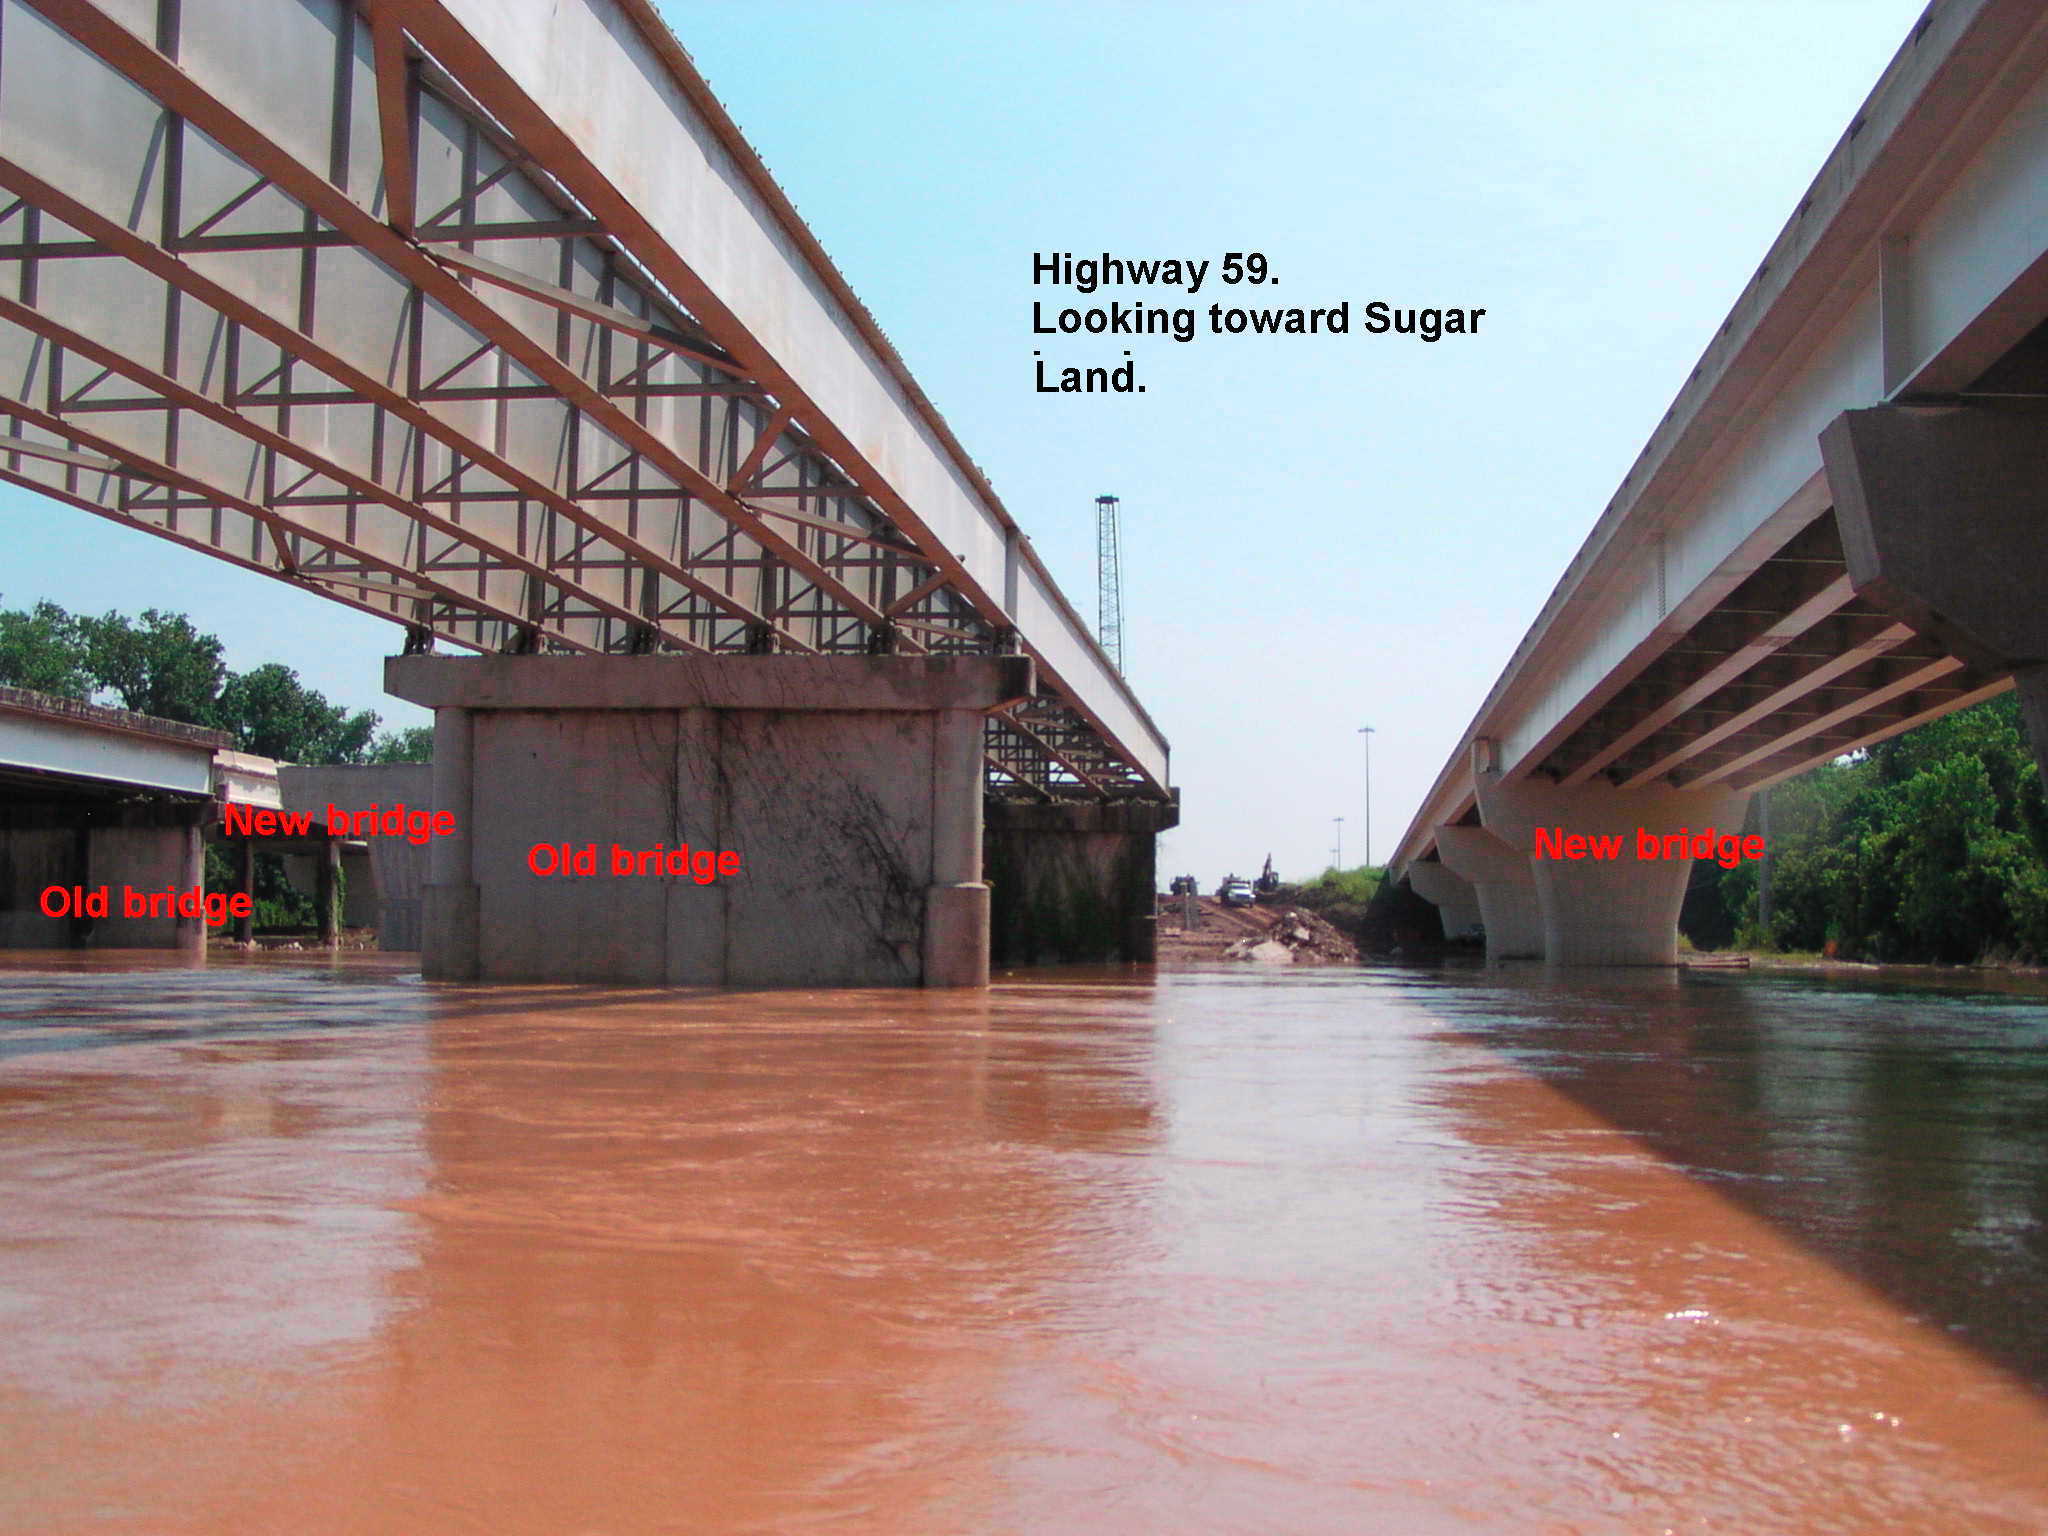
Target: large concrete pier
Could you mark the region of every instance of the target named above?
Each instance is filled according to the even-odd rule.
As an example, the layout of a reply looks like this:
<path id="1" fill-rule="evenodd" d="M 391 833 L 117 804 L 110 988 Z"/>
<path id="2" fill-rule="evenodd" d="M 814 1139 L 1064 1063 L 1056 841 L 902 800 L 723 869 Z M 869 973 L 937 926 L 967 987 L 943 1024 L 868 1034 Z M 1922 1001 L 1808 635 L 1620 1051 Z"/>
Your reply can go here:
<path id="1" fill-rule="evenodd" d="M 1178 823 L 1178 804 L 1133 801 L 1110 803 L 1056 803 L 996 802 L 988 808 L 985 850 L 993 887 L 992 948 L 994 963 L 1012 965 L 1101 962 L 1150 962 L 1156 958 L 1156 834 Z"/>
<path id="2" fill-rule="evenodd" d="M 1031 693 L 1032 663 L 1021 657 L 407 656 L 386 662 L 387 690 L 435 710 L 434 808 L 454 814 L 455 832 L 434 839 L 423 906 L 422 965 L 428 977 L 498 981 L 571 980 L 645 984 L 978 986 L 988 979 L 989 891 L 982 879 L 983 717 Z M 687 873 L 671 860 L 643 873 L 642 855 L 688 847 Z"/>

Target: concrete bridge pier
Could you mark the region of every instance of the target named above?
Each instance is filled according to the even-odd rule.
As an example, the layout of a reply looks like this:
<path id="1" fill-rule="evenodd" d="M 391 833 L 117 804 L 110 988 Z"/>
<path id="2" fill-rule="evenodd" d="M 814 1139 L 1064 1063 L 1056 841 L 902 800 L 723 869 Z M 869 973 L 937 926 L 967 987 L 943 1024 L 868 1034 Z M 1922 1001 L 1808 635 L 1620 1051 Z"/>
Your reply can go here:
<path id="1" fill-rule="evenodd" d="M 1552 964 L 1676 965 L 1677 924 L 1693 862 L 1691 856 L 1663 857 L 1663 839 L 1682 831 L 1740 835 L 1748 794 L 1719 788 L 1685 789 L 1654 785 L 1627 792 L 1600 781 L 1567 789 L 1545 779 L 1502 780 L 1495 774 L 1476 775 L 1477 793 L 1485 826 L 1527 861 L 1541 915 L 1544 957 Z M 1583 857 L 1535 857 L 1537 829 L 1551 837 L 1576 836 L 1589 840 Z M 1655 839 L 1656 857 L 1640 856 L 1638 834 Z M 1594 839 L 1602 839 L 1610 854 L 1596 857 Z"/>
<path id="2" fill-rule="evenodd" d="M 1844 411 L 1822 432 L 1820 442 L 1850 577 L 1858 596 L 1940 641 L 1954 654 L 1993 671 L 2013 673 L 2044 785 L 2048 785 L 2048 603 L 2043 602 L 2042 579 L 2048 556 L 2048 404 L 2020 402 L 1891 406 Z"/>
<path id="3" fill-rule="evenodd" d="M 428 979 L 475 980 L 481 972 L 479 932 L 481 894 L 477 879 L 473 831 L 475 796 L 473 792 L 474 719 L 472 710 L 459 704 L 434 705 L 434 753 L 431 764 L 431 792 L 434 809 L 452 813 L 453 830 L 429 843 L 428 877 L 420 892 L 420 945 L 423 975 Z M 409 699 L 402 682 L 392 680 L 393 662 L 387 661 L 387 690 Z M 451 680 L 459 684 L 463 679 L 459 673 Z"/>
<path id="4" fill-rule="evenodd" d="M 992 950 L 995 963 L 1007 965 L 1102 962 L 1149 962 L 1156 959 L 1156 841 L 1158 833 L 1178 823 L 1178 806 L 1144 802 L 1080 803 L 1029 803 L 997 801 L 986 807 L 985 857 L 992 885 Z"/>
<path id="5" fill-rule="evenodd" d="M 206 928 L 203 918 L 173 915 L 127 916 L 123 894 L 131 888 L 144 898 L 201 887 L 204 873 L 202 827 L 208 806 L 203 800 L 137 797 L 125 803 L 110 799 L 55 798 L 0 801 L 0 947 L 57 948 L 71 947 L 166 948 L 204 956 Z M 103 885 L 108 890 L 109 915 L 46 915 L 41 894 L 50 887 L 94 892 Z"/>
<path id="6" fill-rule="evenodd" d="M 1417 894 L 1437 907 L 1445 939 L 1453 939 L 1485 923 L 1477 891 L 1473 884 L 1438 859 L 1412 863 L 1407 873 L 1410 886 Z"/>
<path id="7" fill-rule="evenodd" d="M 454 814 L 455 832 L 434 838 L 422 914 L 422 970 L 440 979 L 750 986 L 985 985 L 989 959 L 989 888 L 981 881 L 984 713 L 1031 694 L 1033 664 L 1025 657 L 780 656 L 498 656 L 474 658 L 409 656 L 386 661 L 386 690 L 436 710 L 433 808 Z"/>
<path id="8" fill-rule="evenodd" d="M 1445 826 L 1438 829 L 1437 846 L 1444 866 L 1473 889 L 1486 934 L 1486 953 L 1489 960 L 1544 958 L 1545 948 L 1542 914 L 1526 850 L 1512 848 L 1483 827 Z"/>
<path id="9" fill-rule="evenodd" d="M 381 951 L 415 951 L 419 949 L 421 891 L 432 855 L 432 843 L 419 844 L 400 836 L 374 835 L 367 838 L 367 850 L 348 874 L 346 923 L 352 927 L 375 926 Z M 433 768 L 424 762 L 371 765 L 321 766 L 284 765 L 279 768 L 280 787 L 286 810 L 311 814 L 322 827 L 329 805 L 352 816 L 376 806 L 383 812 L 400 803 L 413 813 L 433 810 Z M 463 721 L 450 722 L 458 732 L 465 727 Z"/>

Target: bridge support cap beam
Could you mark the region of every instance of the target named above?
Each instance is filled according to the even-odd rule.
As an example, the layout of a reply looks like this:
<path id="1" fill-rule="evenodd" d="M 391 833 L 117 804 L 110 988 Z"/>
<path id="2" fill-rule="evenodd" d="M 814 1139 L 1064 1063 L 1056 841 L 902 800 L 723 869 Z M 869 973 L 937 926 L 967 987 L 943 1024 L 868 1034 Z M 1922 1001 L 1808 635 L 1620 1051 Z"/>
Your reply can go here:
<path id="1" fill-rule="evenodd" d="M 1843 412 L 1821 433 L 1820 442 L 1850 576 L 1857 594 L 1979 666 L 2016 675 L 2044 784 L 2048 784 L 2048 613 L 2041 594 L 2041 576 L 2048 563 L 2048 408 L 2016 403 L 1937 406 L 1886 406 Z"/>
<path id="2" fill-rule="evenodd" d="M 2004 671 L 2048 662 L 2048 606 L 2041 602 L 2040 579 L 2048 553 L 2048 410 L 2010 406 L 1888 406 L 1843 412 L 1821 433 L 1820 442 L 1850 577 L 1857 594 L 1979 664 Z"/>
<path id="3" fill-rule="evenodd" d="M 1545 958 L 1553 964 L 1676 965 L 1677 923 L 1693 861 L 1689 856 L 1663 857 L 1664 839 L 1679 832 L 1739 834 L 1749 795 L 1721 788 L 1687 789 L 1653 786 L 1625 791 L 1600 782 L 1567 789 L 1542 779 L 1507 781 L 1481 776 L 1477 790 L 1486 826 L 1528 861 L 1541 914 Z M 1558 839 L 1574 836 L 1588 839 L 1583 857 L 1538 857 L 1537 829 L 1547 833 L 1546 849 L 1555 853 Z M 1657 856 L 1643 857 L 1641 849 L 1652 845 Z"/>

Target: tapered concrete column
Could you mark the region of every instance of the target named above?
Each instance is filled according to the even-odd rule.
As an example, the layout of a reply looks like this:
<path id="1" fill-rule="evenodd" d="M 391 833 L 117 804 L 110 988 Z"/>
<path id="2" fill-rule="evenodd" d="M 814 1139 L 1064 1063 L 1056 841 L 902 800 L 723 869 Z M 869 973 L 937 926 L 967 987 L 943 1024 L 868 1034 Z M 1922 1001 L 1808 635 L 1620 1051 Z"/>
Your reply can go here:
<path id="1" fill-rule="evenodd" d="M 989 978 L 990 891 L 982 879 L 984 725 L 980 713 L 949 709 L 936 715 L 932 773 L 933 883 L 927 890 L 923 951 L 923 981 L 926 986 L 986 986 Z"/>
<path id="2" fill-rule="evenodd" d="M 1542 920 L 1545 958 L 1553 964 L 1672 965 L 1677 961 L 1677 922 L 1693 860 L 1661 857 L 1661 838 L 1681 831 L 1740 834 L 1748 793 L 1717 788 L 1687 790 L 1655 786 L 1626 792 L 1601 782 L 1564 790 L 1547 780 L 1504 781 L 1484 773 L 1474 778 L 1486 828 L 1523 855 L 1532 874 Z M 1539 827 L 1554 838 L 1577 836 L 1589 839 L 1584 857 L 1537 857 L 1535 834 Z M 1639 831 L 1659 840 L 1659 857 L 1639 857 Z"/>
<path id="3" fill-rule="evenodd" d="M 1437 828 L 1436 843 L 1443 865 L 1473 888 L 1485 930 L 1488 960 L 1543 959 L 1545 952 L 1544 929 L 1533 876 L 1526 852 L 1512 849 L 1491 832 L 1481 827 L 1446 826 Z"/>
<path id="4" fill-rule="evenodd" d="M 2048 603 L 2043 602 L 2042 577 L 2048 570 L 2048 411 L 2037 405 L 2004 402 L 1935 406 L 1888 406 L 1842 413 L 1821 433 L 1820 442 L 1849 572 L 1858 596 L 1916 628 L 1982 671 L 2015 675 L 2044 784 L 2048 786 Z"/>
<path id="5" fill-rule="evenodd" d="M 474 720 L 468 709 L 446 705 L 435 709 L 435 752 L 432 766 L 434 809 L 453 812 L 454 830 L 450 835 L 434 839 L 430 845 L 428 882 L 421 892 L 421 931 L 422 973 L 430 979 L 469 980 L 478 977 L 480 894 L 473 869 L 472 784 L 474 748 Z"/>
<path id="6" fill-rule="evenodd" d="M 1484 922 L 1476 890 L 1472 884 L 1439 861 L 1418 861 L 1409 865 L 1406 873 L 1411 887 L 1416 893 L 1437 907 L 1445 938 L 1453 939 Z"/>

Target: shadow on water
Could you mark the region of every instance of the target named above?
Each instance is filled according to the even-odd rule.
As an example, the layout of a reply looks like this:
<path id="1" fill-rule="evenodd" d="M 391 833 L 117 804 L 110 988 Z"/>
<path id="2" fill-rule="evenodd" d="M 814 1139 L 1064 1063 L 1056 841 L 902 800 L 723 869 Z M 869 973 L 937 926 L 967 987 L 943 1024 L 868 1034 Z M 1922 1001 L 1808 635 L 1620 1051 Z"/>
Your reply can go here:
<path id="1" fill-rule="evenodd" d="M 1705 976 L 1652 972 L 1450 968 L 1436 977 L 1446 984 L 1434 1004 L 1465 1040 L 1490 1048 L 1853 1278 L 2048 1396 L 2048 1312 L 2033 1302 L 2048 1291 L 2048 994 L 2002 982 L 1991 991 L 1943 977 Z"/>

